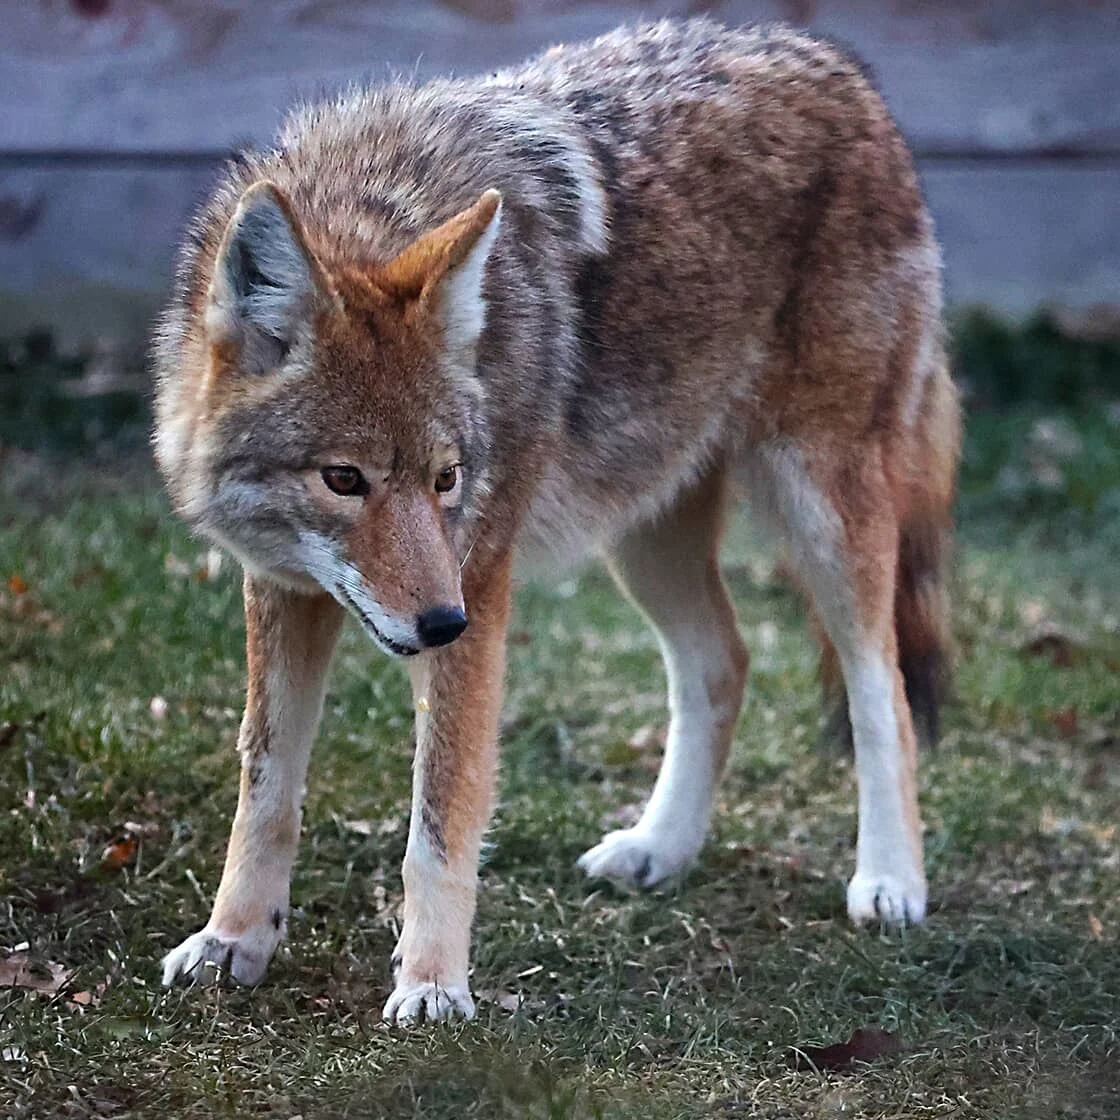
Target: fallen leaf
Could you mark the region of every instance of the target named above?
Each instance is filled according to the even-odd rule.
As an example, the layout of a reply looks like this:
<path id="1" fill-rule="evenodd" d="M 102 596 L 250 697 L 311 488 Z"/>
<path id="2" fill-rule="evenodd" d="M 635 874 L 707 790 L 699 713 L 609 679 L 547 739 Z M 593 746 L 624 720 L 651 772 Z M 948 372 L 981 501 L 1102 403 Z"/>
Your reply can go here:
<path id="1" fill-rule="evenodd" d="M 868 1063 L 900 1052 L 902 1046 L 894 1035 L 879 1028 L 861 1028 L 854 1031 L 847 1041 L 824 1047 L 798 1047 L 794 1053 L 793 1064 L 796 1069 L 823 1071 L 848 1071 L 855 1062 Z"/>
<path id="2" fill-rule="evenodd" d="M 23 950 L 14 952 L 0 960 L 0 988 L 17 988 L 47 994 L 55 994 L 66 985 L 73 971 L 55 962 L 34 960 L 28 951 Z"/>
<path id="3" fill-rule="evenodd" d="M 1068 635 L 1055 631 L 1045 631 L 1023 644 L 1018 651 L 1021 656 L 1047 658 L 1056 668 L 1069 668 L 1086 660 L 1087 653 L 1083 646 Z"/>
<path id="4" fill-rule="evenodd" d="M 1048 717 L 1050 723 L 1063 738 L 1072 738 L 1077 734 L 1079 725 L 1078 712 L 1075 707 L 1068 707 L 1049 712 Z"/>
<path id="5" fill-rule="evenodd" d="M 110 872 L 115 872 L 120 870 L 134 859 L 139 845 L 139 837 L 130 831 L 126 831 L 105 848 L 101 856 L 100 865 L 101 869 Z"/>
<path id="6" fill-rule="evenodd" d="M 1103 936 L 1104 925 L 1099 918 L 1094 914 L 1090 912 L 1088 919 L 1090 934 L 1093 940 L 1101 940 Z"/>
<path id="7" fill-rule="evenodd" d="M 26 594 L 30 587 L 23 578 L 17 573 L 11 575 L 8 580 L 8 588 L 13 595 L 20 596 Z"/>

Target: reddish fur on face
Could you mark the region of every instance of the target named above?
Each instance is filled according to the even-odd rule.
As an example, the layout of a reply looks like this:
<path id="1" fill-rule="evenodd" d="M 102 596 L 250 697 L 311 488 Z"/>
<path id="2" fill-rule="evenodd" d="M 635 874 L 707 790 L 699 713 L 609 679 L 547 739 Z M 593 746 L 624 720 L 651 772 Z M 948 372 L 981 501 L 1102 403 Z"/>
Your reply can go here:
<path id="1" fill-rule="evenodd" d="M 376 573 L 377 599 L 387 611 L 403 618 L 410 618 L 432 606 L 462 606 L 458 560 L 449 541 L 443 514 L 436 495 L 402 488 L 391 492 L 383 503 L 363 514 L 346 540 L 346 553 L 361 571 Z"/>

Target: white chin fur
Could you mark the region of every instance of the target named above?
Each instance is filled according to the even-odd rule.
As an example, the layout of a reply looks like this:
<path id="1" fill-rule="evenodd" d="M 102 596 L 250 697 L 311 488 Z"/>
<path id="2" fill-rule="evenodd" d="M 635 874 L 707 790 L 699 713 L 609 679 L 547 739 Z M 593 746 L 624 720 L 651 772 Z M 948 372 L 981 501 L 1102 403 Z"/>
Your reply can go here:
<path id="1" fill-rule="evenodd" d="M 308 534 L 301 537 L 302 559 L 306 571 L 358 621 L 363 630 L 382 651 L 394 657 L 408 657 L 420 652 L 421 643 L 413 625 L 404 625 L 392 617 L 373 598 L 361 573 L 338 556 L 330 542 L 316 535 Z"/>

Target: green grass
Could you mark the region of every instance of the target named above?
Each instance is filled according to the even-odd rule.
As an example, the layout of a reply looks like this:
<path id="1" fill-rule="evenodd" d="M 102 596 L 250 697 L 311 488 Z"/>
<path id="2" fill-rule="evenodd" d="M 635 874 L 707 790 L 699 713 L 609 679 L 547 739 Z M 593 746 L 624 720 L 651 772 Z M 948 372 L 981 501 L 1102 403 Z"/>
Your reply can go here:
<path id="1" fill-rule="evenodd" d="M 207 578 L 205 549 L 174 521 L 142 460 L 109 460 L 98 471 L 30 452 L 4 459 L 0 523 L 0 944 L 77 970 L 67 990 L 50 996 L 0 990 L 0 1116 L 92 1116 L 867 1117 L 1100 1118 L 1120 1116 L 1120 832 L 1116 829 L 1120 774 L 1120 429 L 1098 410 L 1067 415 L 1080 445 L 1057 447 L 1037 408 L 998 418 L 979 416 L 966 455 L 956 602 L 959 667 L 942 747 L 921 762 L 932 911 L 927 928 L 893 936 L 849 929 L 842 906 L 856 822 L 851 762 L 819 751 L 815 657 L 796 600 L 772 578 L 767 556 L 738 524 L 728 548 L 728 576 L 755 662 L 713 833 L 700 866 L 678 889 L 636 895 L 584 881 L 572 866 L 580 852 L 639 805 L 651 786 L 656 754 L 627 746 L 638 729 L 663 722 L 663 679 L 652 637 L 599 571 L 520 592 L 513 632 L 501 797 L 482 877 L 472 982 L 476 995 L 522 999 L 517 1012 L 483 1000 L 476 1023 L 403 1032 L 380 1024 L 399 900 L 409 781 L 409 704 L 403 675 L 355 632 L 346 633 L 312 766 L 288 942 L 257 991 L 162 991 L 158 958 L 206 920 L 237 792 L 234 746 L 244 678 L 238 578 L 229 564 Z M 836 1042 L 869 1025 L 896 1033 L 904 1050 L 847 1076 L 794 1069 L 796 1047 Z M 131 824 L 140 839 L 134 860 L 117 873 L 102 867 L 102 851 Z M 1026 648 L 1042 632 L 1058 662 Z"/>

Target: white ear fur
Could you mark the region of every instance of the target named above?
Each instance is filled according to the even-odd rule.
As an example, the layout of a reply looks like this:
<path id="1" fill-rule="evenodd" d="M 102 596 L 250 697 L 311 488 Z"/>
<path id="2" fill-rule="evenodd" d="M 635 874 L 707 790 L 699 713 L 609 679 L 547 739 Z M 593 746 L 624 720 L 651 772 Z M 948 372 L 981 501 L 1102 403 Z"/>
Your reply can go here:
<path id="1" fill-rule="evenodd" d="M 459 265 L 452 269 L 441 282 L 440 311 L 446 346 L 453 351 L 475 347 L 485 324 L 486 302 L 482 291 L 486 264 L 500 229 L 502 206 L 499 201 L 487 226 Z"/>
<path id="2" fill-rule="evenodd" d="M 291 346 L 316 288 L 312 266 L 288 215 L 271 184 L 263 183 L 251 187 L 243 196 L 225 234 L 216 259 L 210 291 L 207 324 L 213 333 L 226 335 L 241 342 L 245 350 L 243 364 L 251 367 L 272 365 Z"/>

